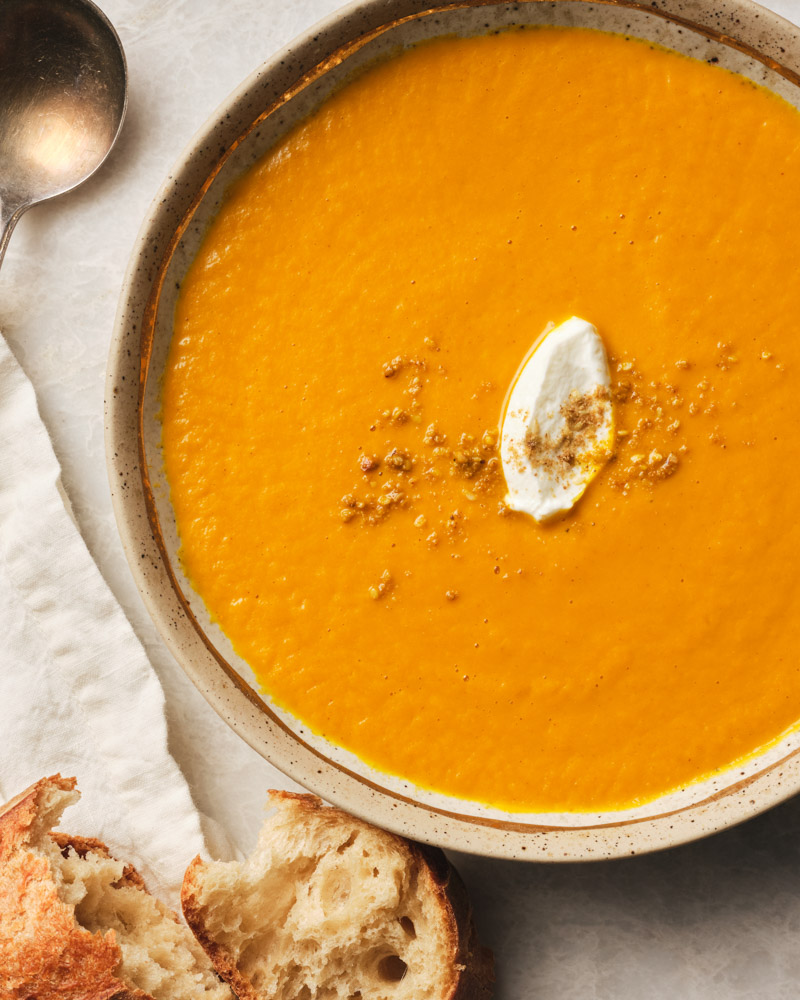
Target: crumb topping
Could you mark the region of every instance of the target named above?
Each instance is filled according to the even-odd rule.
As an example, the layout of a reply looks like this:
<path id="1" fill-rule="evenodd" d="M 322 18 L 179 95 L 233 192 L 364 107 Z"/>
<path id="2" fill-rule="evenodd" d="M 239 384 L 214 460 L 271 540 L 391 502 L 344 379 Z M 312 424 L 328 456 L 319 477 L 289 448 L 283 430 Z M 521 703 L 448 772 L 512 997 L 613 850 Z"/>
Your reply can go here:
<path id="1" fill-rule="evenodd" d="M 396 404 L 379 412 L 367 426 L 366 440 L 376 431 L 386 432 L 382 447 L 363 448 L 355 458 L 353 488 L 339 499 L 339 520 L 373 528 L 402 512 L 408 512 L 422 545 L 430 550 L 461 545 L 467 538 L 471 516 L 515 516 L 504 501 L 505 486 L 499 454 L 499 428 L 452 429 L 425 411 L 425 390 L 434 380 L 447 377 L 446 368 L 429 360 L 441 348 L 426 337 L 421 354 L 397 355 L 383 364 L 379 374 L 397 388 Z M 611 488 L 625 496 L 634 488 L 653 488 L 676 475 L 691 459 L 686 432 L 689 422 L 708 421 L 702 437 L 715 447 L 727 449 L 718 380 L 734 372 L 741 359 L 730 343 L 719 343 L 716 365 L 702 379 L 697 376 L 697 362 L 689 357 L 679 357 L 656 378 L 648 377 L 636 358 L 611 356 L 612 390 L 599 386 L 587 393 L 573 392 L 560 409 L 564 424 L 556 439 L 534 427 L 527 434 L 516 459 L 553 476 L 580 465 L 606 465 L 602 473 Z M 449 509 L 435 500 L 436 484 L 448 479 L 462 482 L 463 508 Z M 387 571 L 366 589 L 373 599 L 396 598 L 395 578 Z M 612 442 L 596 440 L 613 406 L 615 426 Z M 770 351 L 760 351 L 757 358 L 783 372 Z M 496 387 L 482 382 L 475 393 L 493 392 Z M 453 587 L 446 596 L 453 601 L 459 592 Z"/>
<path id="2" fill-rule="evenodd" d="M 502 481 L 500 461 L 496 453 L 499 439 L 498 428 L 484 428 L 478 434 L 465 431 L 449 434 L 437 421 L 424 423 L 424 391 L 431 379 L 447 377 L 442 365 L 431 366 L 425 357 L 415 354 L 395 356 L 382 365 L 382 376 L 396 384 L 400 398 L 396 405 L 379 413 L 369 425 L 369 431 L 388 430 L 403 429 L 403 444 L 390 440 L 384 455 L 365 450 L 355 459 L 361 480 L 340 500 L 339 517 L 344 522 L 357 521 L 368 526 L 378 525 L 399 510 L 411 510 L 418 529 L 429 528 L 425 540 L 430 548 L 436 547 L 442 539 L 454 540 L 464 517 L 461 512 L 443 512 L 435 525 L 429 525 L 429 515 L 417 509 L 425 503 L 431 486 L 446 477 L 464 480 L 464 498 L 473 502 L 500 492 Z M 422 343 L 428 352 L 439 352 L 439 346 L 427 336 Z"/>

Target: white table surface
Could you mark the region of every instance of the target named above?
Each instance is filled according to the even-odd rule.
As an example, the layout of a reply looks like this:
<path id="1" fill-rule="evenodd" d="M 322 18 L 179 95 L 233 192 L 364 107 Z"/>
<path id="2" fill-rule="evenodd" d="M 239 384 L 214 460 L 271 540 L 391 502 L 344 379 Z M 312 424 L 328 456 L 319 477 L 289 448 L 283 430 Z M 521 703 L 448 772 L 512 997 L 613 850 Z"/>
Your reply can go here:
<path id="1" fill-rule="evenodd" d="M 103 451 L 104 372 L 121 280 L 139 225 L 164 176 L 197 129 L 225 96 L 250 72 L 293 37 L 339 7 L 339 0 L 100 0 L 123 40 L 131 75 L 128 119 L 117 147 L 100 173 L 80 191 L 27 213 L 15 231 L 0 277 L 0 326 L 36 388 L 41 410 L 63 466 L 64 482 L 89 547 L 147 649 L 166 689 L 172 750 L 186 774 L 199 809 L 224 827 L 242 850 L 251 847 L 260 824 L 267 787 L 296 787 L 245 745 L 215 715 L 173 662 L 143 607 L 125 561 L 111 508 Z M 625 861 L 559 866 L 495 861 L 461 855 L 453 857 L 472 892 L 481 938 L 496 951 L 499 1000 L 723 1000 L 800 998 L 800 797 L 738 828 L 693 845 Z M 800 24 L 800 0 L 772 0 L 767 6 Z"/>

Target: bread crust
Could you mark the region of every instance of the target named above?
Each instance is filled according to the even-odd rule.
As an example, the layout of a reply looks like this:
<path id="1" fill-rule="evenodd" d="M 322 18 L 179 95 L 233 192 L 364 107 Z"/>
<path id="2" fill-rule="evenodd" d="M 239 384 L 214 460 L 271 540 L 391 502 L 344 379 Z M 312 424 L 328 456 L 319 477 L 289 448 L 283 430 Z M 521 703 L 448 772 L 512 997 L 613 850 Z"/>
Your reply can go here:
<path id="1" fill-rule="evenodd" d="M 452 963 L 456 971 L 447 1000 L 488 1000 L 492 997 L 495 978 L 493 952 L 479 943 L 471 904 L 466 888 L 460 876 L 441 849 L 409 840 L 409 847 L 419 858 L 421 867 L 431 880 L 431 889 L 438 896 L 441 908 L 448 913 L 451 931 Z"/>
<path id="2" fill-rule="evenodd" d="M 440 849 L 417 843 L 384 831 L 379 831 L 406 856 L 408 865 L 417 864 L 424 887 L 435 898 L 445 925 L 448 942 L 448 964 L 451 974 L 441 1000 L 491 1000 L 495 975 L 493 953 L 479 944 L 468 895 L 461 878 Z M 211 938 L 205 926 L 204 908 L 200 902 L 200 890 L 206 863 L 198 856 L 188 866 L 182 887 L 181 900 L 185 919 L 221 977 L 230 985 L 240 1000 L 262 1000 L 261 995 L 239 971 L 231 954 Z M 368 827 L 365 823 L 334 807 L 324 805 L 317 796 L 277 790 L 269 790 L 270 803 L 276 806 L 291 800 L 300 811 L 310 815 L 322 810 L 349 827 Z"/>
<path id="3" fill-rule="evenodd" d="M 198 854 L 192 861 L 187 868 L 181 890 L 181 902 L 184 919 L 209 958 L 216 972 L 232 989 L 239 1000 L 260 1000 L 259 996 L 247 979 L 240 974 L 233 958 L 228 951 L 212 939 L 205 927 L 204 908 L 199 902 L 200 883 L 206 864 Z"/>
<path id="4" fill-rule="evenodd" d="M 60 900 L 48 859 L 30 846 L 45 798 L 53 792 L 69 792 L 75 789 L 75 778 L 63 778 L 58 774 L 40 780 L 0 809 L 0 999 L 5 1000 L 153 1000 L 148 994 L 130 989 L 113 974 L 122 959 L 113 931 L 94 935 L 77 925 L 72 908 Z M 57 835 L 56 842 L 63 838 L 65 850 L 73 840 L 92 851 L 97 843 L 108 856 L 108 850 L 102 843 Z"/>
<path id="5" fill-rule="evenodd" d="M 51 831 L 50 836 L 60 849 L 65 858 L 71 849 L 83 859 L 89 852 L 94 853 L 110 859 L 113 857 L 106 844 L 95 838 L 88 838 L 64 833 L 60 831 Z M 125 863 L 122 876 L 114 885 L 115 888 L 124 887 L 136 888 L 148 892 L 144 879 L 133 865 Z"/>

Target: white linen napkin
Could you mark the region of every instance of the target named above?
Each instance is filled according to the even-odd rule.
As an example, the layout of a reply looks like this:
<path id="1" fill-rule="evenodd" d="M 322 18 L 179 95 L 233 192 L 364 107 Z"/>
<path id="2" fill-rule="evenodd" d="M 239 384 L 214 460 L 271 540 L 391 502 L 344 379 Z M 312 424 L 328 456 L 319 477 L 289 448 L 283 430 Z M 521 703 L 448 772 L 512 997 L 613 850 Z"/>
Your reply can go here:
<path id="1" fill-rule="evenodd" d="M 103 839 L 118 858 L 135 863 L 153 893 L 174 905 L 187 863 L 204 848 L 199 818 L 183 776 L 168 750 L 163 691 L 158 679 L 130 625 L 96 567 L 68 511 L 61 490 L 59 465 L 37 407 L 33 388 L 0 335 L 0 802 L 6 801 L 39 778 L 60 771 L 63 776 L 76 776 L 83 799 L 61 821 L 66 832 Z"/>

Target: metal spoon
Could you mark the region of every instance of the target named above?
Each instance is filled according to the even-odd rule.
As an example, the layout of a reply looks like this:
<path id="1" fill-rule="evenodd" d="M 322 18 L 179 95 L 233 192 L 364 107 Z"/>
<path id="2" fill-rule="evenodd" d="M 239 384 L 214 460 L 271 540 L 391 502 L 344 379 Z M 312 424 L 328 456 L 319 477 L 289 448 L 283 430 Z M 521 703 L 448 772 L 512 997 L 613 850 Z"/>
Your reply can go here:
<path id="1" fill-rule="evenodd" d="M 127 74 L 124 54 L 117 34 L 105 15 L 89 0 L 0 0 L 0 264 L 15 224 L 30 206 L 71 190 L 89 177 L 103 162 L 119 134 L 127 103 Z"/>

